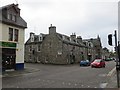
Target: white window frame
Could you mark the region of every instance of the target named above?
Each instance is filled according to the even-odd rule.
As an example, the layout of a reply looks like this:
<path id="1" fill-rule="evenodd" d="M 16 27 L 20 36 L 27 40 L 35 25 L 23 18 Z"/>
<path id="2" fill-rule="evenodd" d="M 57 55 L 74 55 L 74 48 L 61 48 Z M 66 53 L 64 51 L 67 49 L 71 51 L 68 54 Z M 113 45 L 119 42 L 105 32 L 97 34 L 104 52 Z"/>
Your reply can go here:
<path id="1" fill-rule="evenodd" d="M 10 28 L 13 29 L 13 37 L 11 41 L 18 42 L 19 40 L 19 29 L 17 28 L 9 27 L 8 31 Z M 15 30 L 18 30 L 18 41 L 15 41 Z M 10 41 L 9 38 L 8 36 L 8 40 Z M 9 31 L 8 34 L 9 36 Z"/>
<path id="2" fill-rule="evenodd" d="M 41 33 L 39 36 L 39 41 L 42 41 L 43 39 L 43 37 Z"/>
<path id="3" fill-rule="evenodd" d="M 31 42 L 34 42 L 34 35 L 32 33 L 31 38 Z"/>

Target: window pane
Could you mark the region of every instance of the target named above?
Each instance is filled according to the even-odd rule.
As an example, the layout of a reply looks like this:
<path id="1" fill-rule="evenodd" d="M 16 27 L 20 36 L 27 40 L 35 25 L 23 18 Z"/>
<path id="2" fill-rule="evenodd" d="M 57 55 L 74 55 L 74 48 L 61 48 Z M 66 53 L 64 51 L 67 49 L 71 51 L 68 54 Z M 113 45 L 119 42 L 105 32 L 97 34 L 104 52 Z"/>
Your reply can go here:
<path id="1" fill-rule="evenodd" d="M 18 33 L 19 33 L 18 29 L 15 29 L 14 38 L 15 36 L 14 41 L 18 41 Z"/>
<path id="2" fill-rule="evenodd" d="M 8 14 L 8 19 L 10 19 L 10 14 Z"/>
<path id="3" fill-rule="evenodd" d="M 12 20 L 12 14 L 10 14 L 10 20 Z"/>
<path id="4" fill-rule="evenodd" d="M 40 51 L 40 45 L 38 45 L 38 51 Z"/>
<path id="5" fill-rule="evenodd" d="M 16 16 L 14 14 L 12 17 L 13 22 L 14 21 L 16 21 Z"/>
<path id="6" fill-rule="evenodd" d="M 13 28 L 9 28 L 9 41 L 13 41 Z"/>

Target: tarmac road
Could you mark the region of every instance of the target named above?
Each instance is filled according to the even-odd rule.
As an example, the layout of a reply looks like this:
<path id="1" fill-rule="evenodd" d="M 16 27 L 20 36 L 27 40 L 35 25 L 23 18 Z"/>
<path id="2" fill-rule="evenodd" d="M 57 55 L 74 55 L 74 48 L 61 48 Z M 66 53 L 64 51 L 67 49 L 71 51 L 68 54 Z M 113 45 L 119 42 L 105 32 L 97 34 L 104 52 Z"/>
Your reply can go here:
<path id="1" fill-rule="evenodd" d="M 88 67 L 80 67 L 79 64 L 69 65 L 52 65 L 38 64 L 34 64 L 26 63 L 25 66 L 27 68 L 32 71 L 30 72 L 24 72 L 21 74 L 17 74 L 16 76 L 16 72 L 10 75 L 8 72 L 6 76 L 3 76 L 2 80 L 2 84 L 3 88 L 105 88 L 107 85 L 110 78 L 110 73 L 109 73 L 115 66 L 115 62 L 113 61 L 108 61 L 110 62 L 106 62 L 106 67 L 104 68 L 91 68 L 90 66 Z"/>

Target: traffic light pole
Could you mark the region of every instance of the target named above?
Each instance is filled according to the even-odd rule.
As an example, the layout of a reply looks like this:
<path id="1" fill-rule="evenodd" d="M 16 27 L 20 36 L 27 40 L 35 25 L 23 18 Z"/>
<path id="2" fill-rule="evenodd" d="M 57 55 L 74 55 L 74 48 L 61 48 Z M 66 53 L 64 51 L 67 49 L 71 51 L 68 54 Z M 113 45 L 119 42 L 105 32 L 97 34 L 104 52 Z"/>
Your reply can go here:
<path id="1" fill-rule="evenodd" d="M 117 83 L 118 89 L 120 87 L 119 84 L 119 67 L 118 54 L 117 41 L 117 33 L 115 29 L 115 36 L 114 34 L 115 38 L 115 45 L 116 57 L 116 67 L 117 79 Z"/>

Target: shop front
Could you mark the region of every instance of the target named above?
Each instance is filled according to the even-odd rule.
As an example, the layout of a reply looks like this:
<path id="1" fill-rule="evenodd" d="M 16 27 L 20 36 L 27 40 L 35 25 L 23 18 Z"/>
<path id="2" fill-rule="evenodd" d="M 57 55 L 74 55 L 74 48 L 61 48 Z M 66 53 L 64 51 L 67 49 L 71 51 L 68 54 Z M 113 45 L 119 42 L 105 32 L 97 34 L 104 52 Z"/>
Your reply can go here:
<path id="1" fill-rule="evenodd" d="M 15 69 L 16 61 L 16 43 L 10 42 L 0 42 L 0 47 L 2 51 L 2 70 L 4 71 L 10 69 Z"/>

